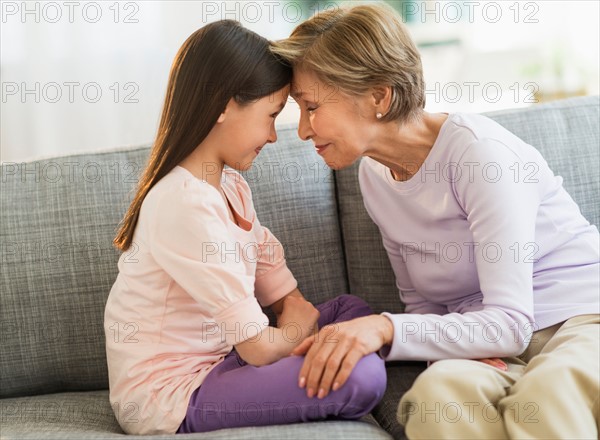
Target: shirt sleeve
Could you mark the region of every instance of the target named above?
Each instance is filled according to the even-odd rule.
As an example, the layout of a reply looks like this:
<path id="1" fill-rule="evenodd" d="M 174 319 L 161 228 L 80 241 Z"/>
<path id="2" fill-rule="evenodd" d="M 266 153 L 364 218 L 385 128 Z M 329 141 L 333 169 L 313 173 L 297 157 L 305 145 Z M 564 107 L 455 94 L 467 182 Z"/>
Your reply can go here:
<path id="1" fill-rule="evenodd" d="M 214 318 L 222 333 L 227 344 L 235 345 L 260 333 L 268 324 L 268 319 L 263 312 L 254 295 L 255 275 L 247 272 L 246 266 L 236 250 L 236 242 L 227 229 L 227 217 L 226 208 L 215 194 L 199 186 L 205 184 L 187 181 L 185 187 L 162 195 L 155 207 L 155 217 L 152 221 L 150 251 L 159 266 L 168 273 L 170 277 L 201 305 Z"/>
<path id="2" fill-rule="evenodd" d="M 520 354 L 527 346 L 525 334 L 533 325 L 533 261 L 526 257 L 528 247 L 535 246 L 535 221 L 540 203 L 539 186 L 534 179 L 515 178 L 514 168 L 519 166 L 522 171 L 524 165 L 518 156 L 507 146 L 496 140 L 485 139 L 476 141 L 467 148 L 459 163 L 463 172 L 452 184 L 455 196 L 463 208 L 473 236 L 475 249 L 474 262 L 476 266 L 482 297 L 482 310 L 451 313 L 441 316 L 433 315 L 401 314 L 395 315 L 384 313 L 394 323 L 394 340 L 389 352 L 384 354 L 386 359 L 423 360 L 435 360 L 451 358 L 471 359 L 476 358 L 512 356 Z"/>
<path id="3" fill-rule="evenodd" d="M 269 306 L 289 293 L 297 287 L 297 282 L 293 275 L 287 266 L 282 245 L 269 229 L 260 225 L 257 220 L 261 238 L 258 246 L 259 252 L 259 257 L 257 263 L 255 290 L 256 296 L 262 306 Z"/>
<path id="4" fill-rule="evenodd" d="M 268 228 L 261 225 L 255 210 L 250 186 L 240 174 L 231 170 L 227 170 L 231 182 L 235 182 L 235 188 L 247 218 L 252 219 L 253 229 L 257 231 L 255 240 L 258 250 L 258 255 L 256 261 L 256 279 L 254 287 L 255 295 L 262 307 L 269 306 L 292 291 L 297 287 L 297 282 L 287 265 L 282 244 Z"/>

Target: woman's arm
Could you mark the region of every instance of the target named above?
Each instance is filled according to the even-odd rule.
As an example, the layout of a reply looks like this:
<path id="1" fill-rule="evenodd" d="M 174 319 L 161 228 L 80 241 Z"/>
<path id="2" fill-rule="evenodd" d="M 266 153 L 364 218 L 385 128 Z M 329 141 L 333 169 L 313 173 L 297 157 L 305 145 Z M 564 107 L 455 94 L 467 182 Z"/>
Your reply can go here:
<path id="1" fill-rule="evenodd" d="M 540 202 L 541 185 L 526 181 L 514 179 L 511 170 L 515 163 L 524 166 L 511 149 L 496 140 L 485 139 L 472 144 L 461 160 L 464 170 L 477 165 L 479 172 L 455 181 L 456 196 L 465 211 L 474 242 L 479 246 L 474 258 L 482 298 L 480 305 L 454 304 L 456 312 L 443 315 L 433 314 L 384 314 L 392 323 L 393 335 L 391 339 L 388 332 L 377 336 L 377 329 L 384 328 L 372 320 L 362 326 L 357 319 L 339 327 L 336 338 L 345 342 L 334 350 L 323 343 L 310 345 L 310 340 L 303 343 L 294 353 L 308 350 L 300 384 L 307 381 L 308 394 L 321 389 L 325 395 L 330 381 L 336 382 L 341 371 L 355 364 L 365 353 L 386 345 L 389 349 L 381 350 L 387 360 L 422 360 L 490 358 L 518 355 L 525 349 L 533 321 L 533 261 L 515 258 L 511 251 L 514 247 L 535 244 L 535 221 Z M 491 163 L 503 178 L 493 178 L 481 173 L 481 169 Z M 485 253 L 486 248 L 499 249 L 497 253 Z M 370 338 L 378 342 L 369 346 Z M 365 333 L 356 334 L 355 328 Z M 323 339 L 325 327 L 319 336 Z"/>

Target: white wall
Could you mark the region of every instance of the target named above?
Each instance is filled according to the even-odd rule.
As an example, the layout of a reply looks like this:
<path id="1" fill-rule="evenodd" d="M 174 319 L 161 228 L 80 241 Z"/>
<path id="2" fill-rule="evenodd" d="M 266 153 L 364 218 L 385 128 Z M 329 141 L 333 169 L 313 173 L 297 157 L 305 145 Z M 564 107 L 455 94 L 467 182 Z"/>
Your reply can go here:
<path id="1" fill-rule="evenodd" d="M 301 20 L 300 13 L 309 14 L 305 3 L 280 1 L 244 2 L 202 1 L 159 1 L 37 2 L 1 1 L 0 68 L 2 95 L 0 106 L 0 161 L 9 162 L 151 142 L 155 134 L 171 62 L 178 48 L 191 33 L 208 22 L 223 18 L 233 18 L 269 39 L 285 38 Z M 416 20 L 409 24 L 411 32 L 420 44 L 454 39 L 457 44 L 423 47 L 422 52 L 428 91 L 427 111 L 477 111 L 530 105 L 542 97 L 539 92 L 534 99 L 525 99 L 537 87 L 548 99 L 565 94 L 598 94 L 599 13 L 597 1 L 523 1 L 435 2 L 426 0 L 414 2 L 409 11 Z M 290 102 L 278 120 L 278 124 L 297 120 L 297 107 Z"/>

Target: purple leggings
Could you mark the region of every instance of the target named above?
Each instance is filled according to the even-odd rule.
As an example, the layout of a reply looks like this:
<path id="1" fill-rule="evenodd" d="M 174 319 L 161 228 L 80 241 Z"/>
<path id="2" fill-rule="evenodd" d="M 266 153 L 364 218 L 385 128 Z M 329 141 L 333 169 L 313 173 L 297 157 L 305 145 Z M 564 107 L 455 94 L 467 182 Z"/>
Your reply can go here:
<path id="1" fill-rule="evenodd" d="M 384 361 L 375 353 L 366 356 L 357 363 L 346 383 L 338 391 L 332 391 L 323 399 L 306 397 L 306 390 L 298 387 L 299 372 L 305 357 L 296 356 L 286 357 L 270 365 L 259 367 L 250 366 L 240 358 L 236 351 L 232 350 L 219 365 L 212 370 L 201 385 L 191 396 L 186 416 L 176 433 L 203 432 L 226 428 L 294 423 L 327 419 L 356 419 L 370 412 L 383 396 L 386 386 L 386 373 Z M 372 314 L 371 308 L 361 299 L 350 295 L 341 295 L 316 307 L 320 311 L 319 328 L 329 324 Z"/>

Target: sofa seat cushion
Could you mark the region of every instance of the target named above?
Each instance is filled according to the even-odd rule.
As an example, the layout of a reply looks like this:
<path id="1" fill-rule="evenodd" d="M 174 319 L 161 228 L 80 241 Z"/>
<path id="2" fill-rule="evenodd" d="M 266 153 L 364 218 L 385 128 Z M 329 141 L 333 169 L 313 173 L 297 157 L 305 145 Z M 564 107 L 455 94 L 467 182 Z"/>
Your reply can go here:
<path id="1" fill-rule="evenodd" d="M 26 397 L 0 399 L 0 408 L 2 432 L 2 438 L 35 439 L 128 439 L 132 438 L 151 439 L 181 438 L 181 435 L 140 436 L 127 436 L 121 429 L 115 417 L 108 398 L 108 390 L 100 391 L 60 393 Z M 186 435 L 185 438 L 196 439 L 221 439 L 226 440 L 267 439 L 272 440 L 305 438 L 316 439 L 391 439 L 390 435 L 379 427 L 373 416 L 369 415 L 358 421 L 328 421 L 282 425 L 228 429 L 204 433 Z M 135 417 L 135 412 L 127 412 L 129 408 L 123 408 L 123 417 Z"/>

